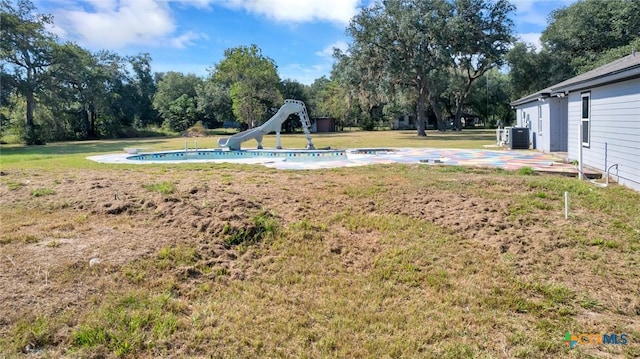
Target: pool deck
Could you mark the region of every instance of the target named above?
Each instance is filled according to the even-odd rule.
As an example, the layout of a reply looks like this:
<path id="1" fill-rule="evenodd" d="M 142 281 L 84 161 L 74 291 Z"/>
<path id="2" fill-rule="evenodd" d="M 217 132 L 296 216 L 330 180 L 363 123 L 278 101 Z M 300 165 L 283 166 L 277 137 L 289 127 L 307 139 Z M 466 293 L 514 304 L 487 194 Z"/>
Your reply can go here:
<path id="1" fill-rule="evenodd" d="M 538 172 L 561 174 L 569 176 L 578 176 L 578 171 L 575 165 L 568 163 L 561 156 L 530 150 L 447 149 L 431 148 L 395 148 L 389 151 L 376 152 L 372 154 L 363 154 L 357 149 L 347 149 L 347 158 L 327 161 L 289 161 L 285 159 L 263 158 L 251 158 L 228 160 L 186 160 L 140 161 L 126 159 L 132 155 L 125 153 L 109 154 L 87 157 L 91 160 L 103 163 L 140 164 L 161 163 L 167 164 L 198 163 L 227 163 L 260 164 L 268 167 L 280 169 L 304 170 L 371 165 L 372 164 L 386 164 L 397 163 L 431 165 L 449 165 L 502 168 L 508 170 L 517 170 L 523 167 L 529 167 Z M 598 178 L 602 175 L 596 171 L 587 169 L 584 173 L 588 178 Z"/>

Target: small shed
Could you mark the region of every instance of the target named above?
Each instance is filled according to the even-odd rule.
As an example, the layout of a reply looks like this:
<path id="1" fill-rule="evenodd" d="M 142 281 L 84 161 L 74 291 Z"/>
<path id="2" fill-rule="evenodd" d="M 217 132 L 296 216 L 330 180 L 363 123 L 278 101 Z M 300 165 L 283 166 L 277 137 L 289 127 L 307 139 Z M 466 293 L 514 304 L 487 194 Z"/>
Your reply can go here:
<path id="1" fill-rule="evenodd" d="M 326 132 L 335 132 L 336 130 L 336 122 L 334 118 L 328 117 L 317 117 L 319 118 L 315 118 L 315 122 L 313 127 L 316 129 L 312 132 L 319 132 L 317 133 Z"/>

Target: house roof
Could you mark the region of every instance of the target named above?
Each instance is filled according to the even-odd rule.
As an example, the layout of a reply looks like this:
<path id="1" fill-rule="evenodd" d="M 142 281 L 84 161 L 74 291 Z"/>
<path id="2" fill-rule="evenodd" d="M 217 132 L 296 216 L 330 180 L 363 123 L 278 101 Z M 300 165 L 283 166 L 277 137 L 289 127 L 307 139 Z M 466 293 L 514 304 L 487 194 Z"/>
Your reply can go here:
<path id="1" fill-rule="evenodd" d="M 576 91 L 635 78 L 640 78 L 640 54 L 634 53 L 587 72 L 534 93 L 521 98 L 511 103 L 512 106 L 516 106 L 531 102 L 536 101 L 540 98 L 545 98 L 554 95 L 564 96 L 569 92 Z"/>

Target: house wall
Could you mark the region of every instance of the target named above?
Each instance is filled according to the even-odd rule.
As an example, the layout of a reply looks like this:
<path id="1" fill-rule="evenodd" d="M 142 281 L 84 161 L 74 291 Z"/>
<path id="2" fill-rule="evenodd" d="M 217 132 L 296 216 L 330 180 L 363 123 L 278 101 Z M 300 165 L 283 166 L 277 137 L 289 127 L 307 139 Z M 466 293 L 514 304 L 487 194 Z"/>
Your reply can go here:
<path id="1" fill-rule="evenodd" d="M 404 114 L 404 115 L 396 117 L 394 120 L 392 129 L 396 130 L 401 129 L 415 129 L 415 126 L 413 122 L 408 114 Z"/>
<path id="2" fill-rule="evenodd" d="M 517 117 L 516 126 L 521 127 L 529 127 L 530 131 L 530 140 L 533 149 L 545 152 L 567 151 L 567 106 L 568 102 L 566 98 L 551 97 L 518 106 L 516 115 Z"/>
<path id="3" fill-rule="evenodd" d="M 634 79 L 614 84 L 590 89 L 590 147 L 583 147 L 583 164 L 605 172 L 607 167 L 614 164 L 618 164 L 619 183 L 640 191 L 640 79 Z M 579 135 L 579 128 L 581 121 L 581 92 L 571 92 L 568 98 L 568 159 L 577 161 L 581 142 Z M 616 180 L 616 172 L 614 168 L 612 172 Z"/>
<path id="4" fill-rule="evenodd" d="M 548 105 L 544 102 L 538 101 L 528 103 L 518 106 L 516 116 L 517 116 L 516 127 L 525 127 L 529 128 L 529 132 L 531 148 L 542 150 L 547 150 L 548 146 L 544 147 L 546 138 L 544 135 L 545 131 L 544 124 L 548 125 L 549 121 L 544 121 L 545 115 L 548 120 Z M 540 104 L 543 115 L 542 127 L 540 127 L 539 116 L 539 111 L 538 107 Z"/>

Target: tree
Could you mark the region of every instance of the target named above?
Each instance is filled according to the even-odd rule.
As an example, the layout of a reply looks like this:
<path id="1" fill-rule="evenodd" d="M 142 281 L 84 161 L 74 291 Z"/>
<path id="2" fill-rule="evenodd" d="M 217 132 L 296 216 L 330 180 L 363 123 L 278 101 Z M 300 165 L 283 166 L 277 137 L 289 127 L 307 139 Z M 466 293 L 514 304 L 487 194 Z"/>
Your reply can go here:
<path id="1" fill-rule="evenodd" d="M 126 134 L 122 132 L 133 125 L 136 114 L 137 99 L 136 90 L 129 70 L 130 64 L 127 57 L 123 57 L 115 53 L 103 50 L 94 55 L 98 61 L 97 74 L 104 82 L 105 94 L 97 101 L 96 126 L 96 131 L 100 137 L 117 137 Z"/>
<path id="2" fill-rule="evenodd" d="M 350 117 L 362 128 L 374 128 L 374 115 L 379 114 L 384 105 L 392 100 L 397 87 L 417 86 L 419 94 L 424 93 L 420 89 L 421 85 L 425 83 L 420 75 L 415 73 L 420 71 L 424 68 L 418 63 L 407 64 L 406 71 L 401 70 L 399 62 L 406 61 L 399 54 L 398 47 L 414 47 L 415 43 L 407 45 L 406 40 L 412 41 L 420 39 L 399 36 L 399 28 L 405 24 L 401 21 L 414 21 L 409 18 L 411 14 L 401 9 L 399 1 L 379 3 L 372 7 L 363 8 L 359 14 L 354 17 L 346 32 L 354 39 L 345 54 L 336 49 L 333 56 L 337 59 L 332 72 L 332 80 L 336 80 L 346 90 L 345 97 L 349 110 Z M 424 58 L 412 58 L 418 62 L 428 61 Z M 424 134 L 424 126 L 417 132 Z"/>
<path id="3" fill-rule="evenodd" d="M 511 94 L 509 80 L 509 75 L 503 73 L 496 68 L 488 72 L 474 83 L 469 94 L 468 103 L 470 108 L 474 114 L 482 115 L 485 119 L 485 124 L 494 126 L 498 120 L 501 120 L 503 125 L 509 125 L 513 119 L 514 113 L 510 105 Z"/>
<path id="4" fill-rule="evenodd" d="M 0 15 L 0 22 L 2 26 L 0 32 L 0 59 L 10 64 L 13 68 L 14 81 L 19 93 L 26 98 L 26 124 L 25 140 L 27 144 L 36 144 L 42 142 L 37 133 L 34 123 L 34 111 L 37 95 L 48 79 L 44 75 L 48 67 L 56 63 L 56 53 L 57 47 L 55 36 L 46 30 L 46 26 L 52 24 L 52 19 L 51 15 L 38 14 L 33 4 L 27 0 L 19 0 L 16 7 L 6 0 L 2 0 L 3 10 Z"/>
<path id="5" fill-rule="evenodd" d="M 176 72 L 167 72 L 158 83 L 156 92 L 153 101 L 153 106 L 160 114 L 164 120 L 163 125 L 168 128 L 177 131 L 181 131 L 193 125 L 197 120 L 199 115 L 197 111 L 198 106 L 197 101 L 198 96 L 197 92 L 197 88 L 202 86 L 202 79 L 192 74 L 186 75 Z M 182 118 L 178 117 L 185 116 Z"/>
<path id="6" fill-rule="evenodd" d="M 359 88 L 370 95 L 366 100 L 376 97 L 375 101 L 393 100 L 393 95 L 399 93 L 406 94 L 405 88 L 412 88 L 416 105 L 418 136 L 425 136 L 426 102 L 430 103 L 440 123 L 442 120 L 442 97 L 451 94 L 456 102 L 456 115 L 459 117 L 472 83 L 490 69 L 501 64 L 503 57 L 512 41 L 512 23 L 508 18 L 514 7 L 505 0 L 490 1 L 482 0 L 386 0 L 364 9 L 352 20 L 347 31 L 354 40 L 347 53 L 338 59 L 344 63 L 342 73 L 352 80 L 361 74 Z"/>
<path id="7" fill-rule="evenodd" d="M 133 71 L 133 75 L 132 84 L 135 95 L 135 118 L 134 123 L 139 129 L 151 124 L 160 125 L 158 113 L 153 109 L 153 98 L 157 89 L 151 69 L 151 56 L 147 53 L 134 56 L 129 56 L 128 60 Z"/>
<path id="8" fill-rule="evenodd" d="M 350 106 L 347 93 L 347 88 L 334 79 L 327 79 L 325 75 L 315 80 L 309 88 L 309 94 L 310 112 L 313 117 L 323 117 L 325 116 L 332 117 L 338 120 L 345 120 L 345 116 Z"/>
<path id="9" fill-rule="evenodd" d="M 455 104 L 455 126 L 460 129 L 460 120 L 467 96 L 473 83 L 491 69 L 503 65 L 505 56 L 514 40 L 512 33 L 513 23 L 509 18 L 515 7 L 506 0 L 493 1 L 479 0 L 454 0 L 453 5 L 453 16 L 448 22 L 447 42 L 452 46 L 450 51 L 452 74 L 450 78 L 448 91 L 452 94 Z"/>
<path id="10" fill-rule="evenodd" d="M 206 125 L 211 126 L 217 124 L 221 124 L 228 120 L 234 121 L 235 119 L 232 106 L 232 100 L 228 88 L 226 88 L 221 84 L 211 79 L 207 79 L 196 89 L 197 95 L 197 104 L 199 113 L 201 114 Z"/>
<path id="11" fill-rule="evenodd" d="M 176 131 L 183 131 L 187 129 L 197 122 L 198 114 L 196 102 L 196 98 L 188 96 L 187 94 L 183 94 L 175 100 L 171 101 L 169 107 L 164 115 L 166 116 L 164 122 L 166 127 Z"/>
<path id="12" fill-rule="evenodd" d="M 538 52 L 530 45 L 518 41 L 506 56 L 506 60 L 510 68 L 510 83 L 512 90 L 513 100 L 543 89 L 554 84 L 565 80 L 569 77 L 574 76 L 575 71 L 571 67 L 567 60 L 561 58 L 545 49 Z"/>
<path id="13" fill-rule="evenodd" d="M 327 100 L 327 88 L 331 82 L 326 76 L 322 76 L 318 78 L 310 85 L 308 90 L 309 96 L 308 104 L 307 105 L 310 117 L 317 117 L 328 116 L 330 111 L 326 108 Z"/>
<path id="14" fill-rule="evenodd" d="M 14 83 L 14 77 L 5 71 L 4 63 L 0 63 L 0 138 L 10 126 L 12 121 L 10 114 L 13 112 L 16 98 L 16 87 Z"/>
<path id="15" fill-rule="evenodd" d="M 283 97 L 287 99 L 295 99 L 300 100 L 304 102 L 308 102 L 308 88 L 303 84 L 295 80 L 290 79 L 286 79 L 281 81 L 279 85 L 279 89 Z"/>
<path id="16" fill-rule="evenodd" d="M 569 6 L 553 11 L 549 19 L 549 25 L 543 32 L 541 37 L 542 49 L 538 52 L 524 43 L 517 43 L 506 57 L 510 66 L 511 82 L 514 100 L 570 78 L 629 54 L 640 45 L 640 1 L 620 0 L 581 0 Z"/>
<path id="17" fill-rule="evenodd" d="M 581 0 L 567 7 L 556 10 L 551 13 L 549 26 L 542 33 L 541 40 L 546 49 L 555 54 L 562 59 L 567 59 L 574 70 L 597 60 L 599 54 L 608 50 L 627 45 L 636 38 L 640 36 L 640 1 L 618 0 Z M 573 74 L 566 74 L 568 79 Z"/>
<path id="18" fill-rule="evenodd" d="M 66 130 L 59 131 L 55 138 L 89 139 L 98 137 L 96 126 L 99 105 L 107 95 L 107 90 L 105 86 L 106 74 L 100 66 L 96 57 L 86 50 L 74 44 L 66 44 L 61 52 L 60 61 L 55 65 L 50 67 L 48 73 L 50 84 L 44 91 L 47 107 L 57 114 L 58 120 L 57 126 Z"/>
<path id="19" fill-rule="evenodd" d="M 298 81 L 290 79 L 286 79 L 280 82 L 279 89 L 284 99 L 295 99 L 303 101 L 307 108 L 308 113 L 311 113 L 308 87 Z M 297 128 L 301 127 L 300 118 L 295 114 L 291 114 L 282 125 L 285 133 L 292 133 Z"/>
<path id="20" fill-rule="evenodd" d="M 258 121 L 266 118 L 269 109 L 281 104 L 283 100 L 279 90 L 280 79 L 277 73 L 277 68 L 273 60 L 262 55 L 261 51 L 255 44 L 249 47 L 243 46 L 225 50 L 223 60 L 215 66 L 212 75 L 213 80 L 228 88 L 233 102 L 233 112 L 237 120 L 254 128 Z"/>
<path id="21" fill-rule="evenodd" d="M 590 63 L 580 66 L 577 70 L 578 73 L 583 73 L 604 65 L 633 53 L 640 51 L 640 36 L 639 36 L 626 45 L 607 50 L 597 55 L 597 59 Z"/>

